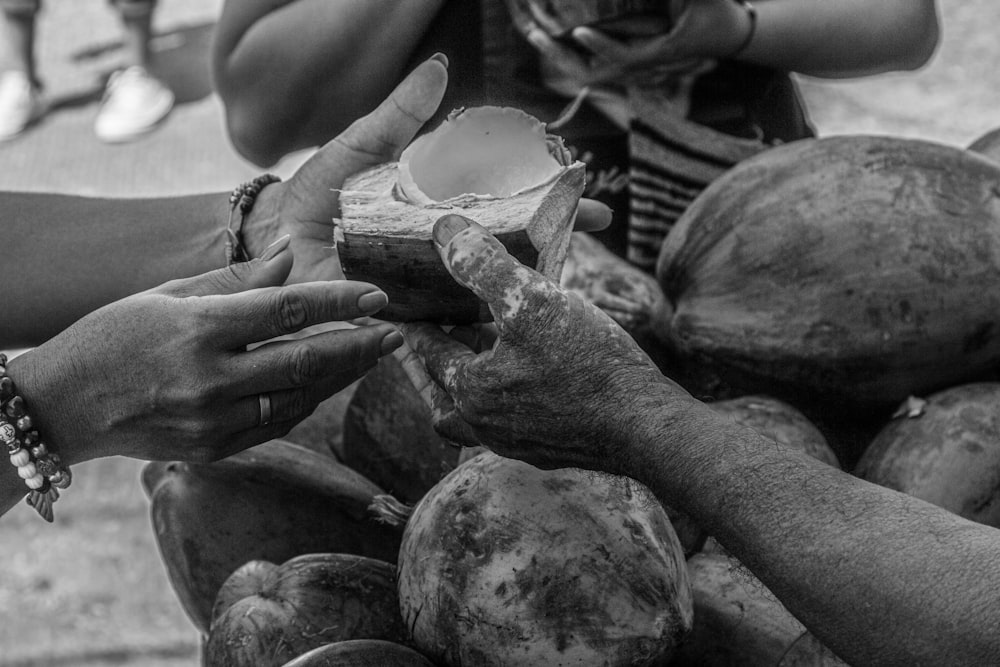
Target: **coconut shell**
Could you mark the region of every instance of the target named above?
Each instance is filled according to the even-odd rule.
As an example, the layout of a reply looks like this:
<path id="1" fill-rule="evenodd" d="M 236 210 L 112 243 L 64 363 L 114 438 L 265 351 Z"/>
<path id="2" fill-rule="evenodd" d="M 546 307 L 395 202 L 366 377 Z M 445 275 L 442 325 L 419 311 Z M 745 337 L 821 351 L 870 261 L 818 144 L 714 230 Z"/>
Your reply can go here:
<path id="1" fill-rule="evenodd" d="M 355 555 L 329 553 L 301 555 L 271 569 L 260 569 L 254 561 L 243 567 L 254 568 L 249 580 L 257 584 L 251 594 L 234 602 L 213 619 L 205 649 L 206 662 L 213 667 L 278 667 L 306 652 L 329 643 L 355 639 L 383 639 L 396 642 L 404 640 L 407 634 L 400 617 L 394 566 L 386 562 Z M 246 578 L 241 568 L 231 575 L 238 579 Z"/>
<path id="2" fill-rule="evenodd" d="M 868 481 L 909 494 L 977 522 L 1000 528 L 1000 383 L 976 383 L 954 387 L 931 395 L 916 404 L 911 401 L 898 412 L 900 416 L 885 425 L 859 460 L 854 474 Z"/>
<path id="3" fill-rule="evenodd" d="M 430 410 L 415 389 L 397 360 L 387 355 L 360 383 L 347 409 L 344 424 L 343 462 L 399 499 L 414 504 L 458 464 L 459 449 L 438 436 L 432 425 Z"/>
<path id="4" fill-rule="evenodd" d="M 361 639 L 332 643 L 312 650 L 287 663 L 283 667 L 433 667 L 433 663 L 419 653 L 403 645 L 382 640 L 371 640 Z"/>
<path id="5" fill-rule="evenodd" d="M 608 665 L 645 665 L 667 657 L 690 626 L 691 603 L 682 549 L 662 507 L 645 487 L 629 479 L 572 469 L 542 471 L 528 464 L 485 452 L 457 467 L 419 502 L 407 523 L 399 559 L 400 607 L 417 649 L 433 660 L 452 666 L 593 664 Z"/>
<path id="6" fill-rule="evenodd" d="M 800 636 L 806 632 L 805 628 L 755 576 L 735 559 L 720 555 L 696 554 L 687 561 L 694 602 L 694 625 L 691 633 L 670 663 L 671 667 L 759 667 L 763 665 L 776 665 Z"/>
<path id="7" fill-rule="evenodd" d="M 996 162 L 1000 162 L 1000 127 L 986 133 L 972 142 L 968 147 L 967 150 L 980 154 Z"/>
<path id="8" fill-rule="evenodd" d="M 400 163 L 382 164 L 348 178 L 340 195 L 341 218 L 335 221 L 335 245 L 346 278 L 375 283 L 389 296 L 389 305 L 379 313 L 379 318 L 396 321 L 423 320 L 451 324 L 491 321 L 489 310 L 472 292 L 456 283 L 444 267 L 432 240 L 433 223 L 446 214 L 460 214 L 475 221 L 493 233 L 514 257 L 557 282 L 566 256 L 576 208 L 585 186 L 585 165 L 578 161 L 562 166 L 553 161 L 553 171 L 544 181 L 506 196 L 462 194 L 437 202 L 428 200 L 417 202 L 402 187 L 411 182 L 403 160 L 416 142 L 404 152 Z M 501 110 L 531 120 L 539 142 L 550 142 L 552 152 L 565 159 L 560 139 L 544 135 L 544 125 L 516 109 Z M 484 112 L 485 107 L 453 112 L 446 124 L 416 141 L 426 143 L 438 132 L 445 132 L 449 123 L 461 123 L 464 115 Z"/>
<path id="9" fill-rule="evenodd" d="M 208 632 L 214 600 L 225 579 L 242 564 L 254 559 L 282 562 L 299 554 L 321 552 L 353 553 L 395 562 L 400 538 L 398 532 L 373 520 L 367 509 L 375 496 L 384 493 L 378 486 L 331 458 L 285 441 L 271 441 L 216 463 L 199 464 L 175 462 L 147 464 L 143 472 L 143 483 L 151 502 L 151 518 L 154 534 L 171 584 L 185 612 L 201 632 Z"/>
<path id="10" fill-rule="evenodd" d="M 919 395 L 969 380 L 1000 361 L 1000 187 L 1000 165 L 966 150 L 924 141 L 877 136 L 839 136 L 790 143 L 749 158 L 718 179 L 697 198 L 665 239 L 656 272 L 670 306 L 656 330 L 690 372 L 685 383 L 714 388 L 711 392 L 764 393 L 799 405 L 804 401 L 847 412 L 860 408 L 890 408 L 911 394 Z"/>

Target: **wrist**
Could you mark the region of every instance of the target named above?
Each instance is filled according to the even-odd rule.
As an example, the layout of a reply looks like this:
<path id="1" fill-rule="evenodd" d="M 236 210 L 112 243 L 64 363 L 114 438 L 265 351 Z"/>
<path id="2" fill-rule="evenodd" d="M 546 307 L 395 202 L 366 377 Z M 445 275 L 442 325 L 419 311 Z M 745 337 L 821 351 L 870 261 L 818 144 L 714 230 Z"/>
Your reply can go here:
<path id="1" fill-rule="evenodd" d="M 264 186 L 256 195 L 251 209 L 244 217 L 241 229 L 242 240 L 245 248 L 250 258 L 259 257 L 270 244 L 282 235 L 280 214 L 282 196 L 287 185 L 279 182 Z M 228 221 L 231 206 L 227 201 L 226 216 Z M 238 208 L 233 213 L 234 219 L 241 215 Z"/>
<path id="2" fill-rule="evenodd" d="M 88 436 L 80 431 L 81 421 L 74 416 L 76 400 L 71 396 L 64 374 L 57 368 L 50 369 L 39 360 L 44 353 L 38 347 L 9 360 L 6 371 L 16 385 L 18 394 L 23 400 L 42 441 L 46 443 L 50 450 L 57 453 L 64 464 L 69 466 L 102 456 L 97 450 L 101 439 Z M 79 392 L 81 388 L 72 388 Z"/>

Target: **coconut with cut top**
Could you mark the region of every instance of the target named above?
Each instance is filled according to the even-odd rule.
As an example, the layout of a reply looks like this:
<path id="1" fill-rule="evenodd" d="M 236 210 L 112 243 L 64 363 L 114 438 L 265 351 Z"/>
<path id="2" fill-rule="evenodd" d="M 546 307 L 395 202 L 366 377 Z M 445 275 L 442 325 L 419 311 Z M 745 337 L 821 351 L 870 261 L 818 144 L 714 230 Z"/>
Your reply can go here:
<path id="1" fill-rule="evenodd" d="M 491 320 L 489 310 L 469 290 L 455 283 L 444 267 L 432 240 L 433 224 L 444 215 L 458 214 L 476 221 L 495 235 L 516 258 L 557 282 L 567 253 L 575 212 L 585 184 L 584 164 L 573 159 L 560 138 L 546 133 L 545 124 L 516 108 L 486 106 L 457 110 L 437 129 L 420 137 L 404 150 L 398 162 L 381 164 L 349 178 L 340 193 L 341 218 L 335 221 L 335 244 L 346 278 L 375 283 L 389 295 L 389 305 L 377 316 L 394 321 L 426 320 L 454 324 Z"/>

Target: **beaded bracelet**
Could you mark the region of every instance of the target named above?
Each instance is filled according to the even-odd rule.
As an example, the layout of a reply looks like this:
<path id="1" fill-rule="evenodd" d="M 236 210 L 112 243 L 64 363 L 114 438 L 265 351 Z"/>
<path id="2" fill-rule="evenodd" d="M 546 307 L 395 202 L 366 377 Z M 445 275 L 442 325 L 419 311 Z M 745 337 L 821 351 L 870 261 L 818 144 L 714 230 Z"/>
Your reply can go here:
<path id="1" fill-rule="evenodd" d="M 239 262 L 245 262 L 251 259 L 244 245 L 242 235 L 242 228 L 246 217 L 252 209 L 257 196 L 262 189 L 268 185 L 280 181 L 280 177 L 268 173 L 257 177 L 250 181 L 242 184 L 233 190 L 229 198 L 230 212 L 227 228 L 226 257 L 227 265 Z M 240 214 L 234 229 L 234 215 L 238 208 Z"/>
<path id="2" fill-rule="evenodd" d="M 0 352 L 0 439 L 7 447 L 11 463 L 17 469 L 19 477 L 23 479 L 29 490 L 26 500 L 46 521 L 53 522 L 52 506 L 59 498 L 58 489 L 65 489 L 71 485 L 72 475 L 68 467 L 61 465 L 60 457 L 42 442 L 30 416 L 26 411 L 23 398 L 17 394 L 12 380 L 6 373 L 8 357 Z"/>

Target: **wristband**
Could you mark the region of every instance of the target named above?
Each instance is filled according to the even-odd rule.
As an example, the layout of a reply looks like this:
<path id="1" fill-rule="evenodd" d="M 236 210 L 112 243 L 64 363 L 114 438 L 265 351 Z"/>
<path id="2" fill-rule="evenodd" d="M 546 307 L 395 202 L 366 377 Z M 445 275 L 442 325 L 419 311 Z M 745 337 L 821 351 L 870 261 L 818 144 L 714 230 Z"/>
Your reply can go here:
<path id="1" fill-rule="evenodd" d="M 252 209 L 258 194 L 266 186 L 281 180 L 278 176 L 271 174 L 263 174 L 246 183 L 242 184 L 233 190 L 229 198 L 230 212 L 227 228 L 226 255 L 227 266 L 237 262 L 243 262 L 251 260 L 243 243 L 242 228 L 246 217 Z M 234 216 L 238 208 L 239 215 L 234 228 Z"/>
<path id="2" fill-rule="evenodd" d="M 54 519 L 52 506 L 59 498 L 58 489 L 64 489 L 70 486 L 72 478 L 69 468 L 62 465 L 59 456 L 42 441 L 26 408 L 22 397 L 17 395 L 13 381 L 6 373 L 8 357 L 0 352 L 0 440 L 7 448 L 11 464 L 16 468 L 19 476 L 25 483 L 29 491 L 26 501 L 49 523 Z"/>

